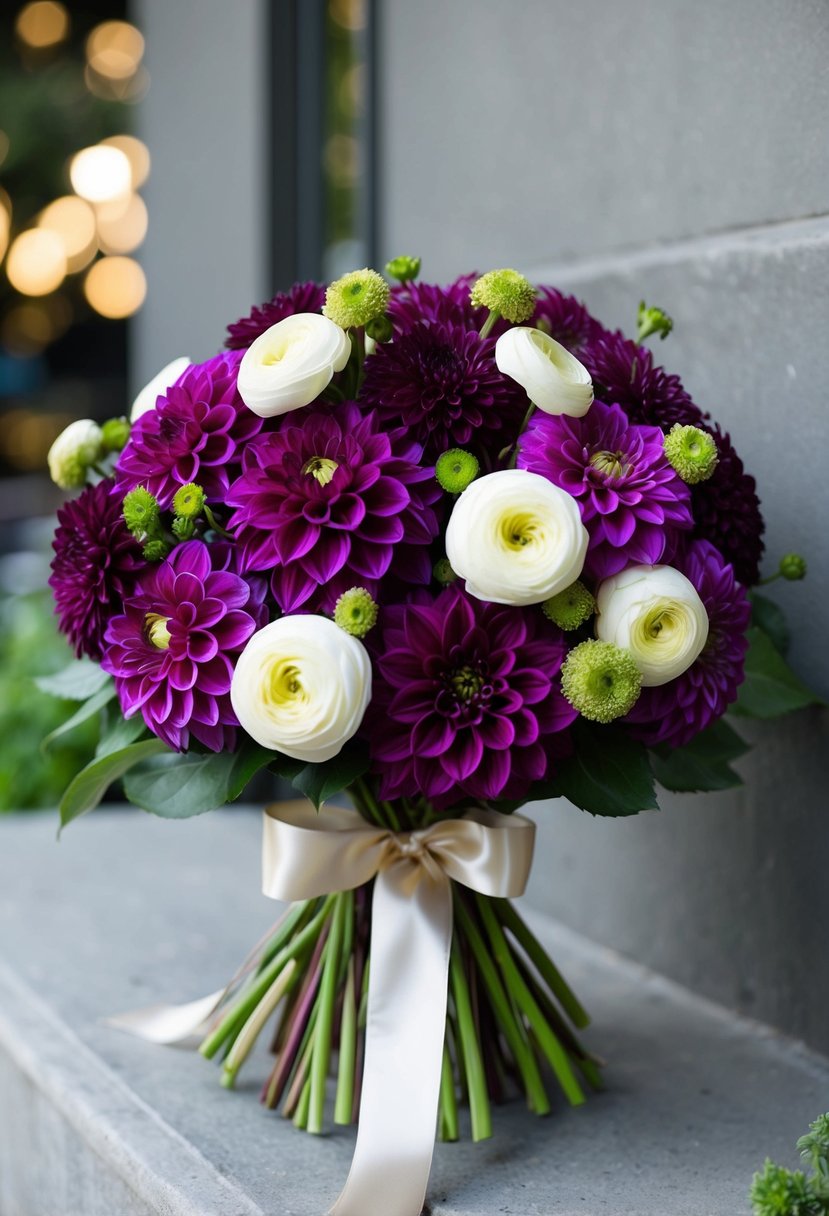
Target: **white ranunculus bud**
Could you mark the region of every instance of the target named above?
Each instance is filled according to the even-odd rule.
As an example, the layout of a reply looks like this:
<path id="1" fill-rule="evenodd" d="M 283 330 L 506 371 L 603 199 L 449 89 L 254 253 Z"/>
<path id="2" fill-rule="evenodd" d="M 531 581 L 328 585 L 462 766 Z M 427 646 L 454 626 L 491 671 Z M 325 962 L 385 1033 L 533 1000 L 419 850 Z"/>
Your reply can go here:
<path id="1" fill-rule="evenodd" d="M 55 440 L 51 446 L 47 456 L 48 467 L 52 479 L 61 489 L 68 490 L 81 488 L 85 482 L 88 468 L 102 455 L 102 429 L 92 419 L 80 419 L 70 424 Z"/>
<path id="2" fill-rule="evenodd" d="M 260 335 L 246 351 L 240 364 L 237 383 L 239 393 L 248 408 L 261 417 L 273 417 L 304 407 L 316 399 L 330 383 L 334 373 L 343 370 L 351 352 L 350 339 L 342 328 L 323 315 L 311 313 L 298 313 L 285 318 Z"/>
<path id="3" fill-rule="evenodd" d="M 472 482 L 456 501 L 446 531 L 446 555 L 454 573 L 466 580 L 466 590 L 478 599 L 510 605 L 528 605 L 542 602 L 574 583 L 582 571 L 589 538 L 574 497 L 539 475 L 523 469 L 495 471 Z"/>
<path id="4" fill-rule="evenodd" d="M 498 369 L 520 385 L 537 408 L 548 414 L 581 417 L 587 413 L 593 401 L 593 389 L 591 377 L 586 368 L 563 346 L 541 330 L 529 327 L 513 327 L 498 338 L 495 349 L 495 358 Z"/>
<path id="5" fill-rule="evenodd" d="M 166 394 L 167 390 L 175 385 L 192 362 L 186 357 L 178 357 L 170 362 L 149 381 L 136 396 L 130 411 L 130 422 L 134 423 L 144 414 L 156 408 L 158 397 Z"/>
<path id="6" fill-rule="evenodd" d="M 237 661 L 231 685 L 231 703 L 243 729 L 262 746 L 309 763 L 321 763 L 334 757 L 358 730 L 371 697 L 372 677 L 370 660 L 362 643 L 324 616 L 298 614 L 282 617 L 262 628 L 250 638 Z"/>
<path id="7" fill-rule="evenodd" d="M 659 686 L 677 678 L 695 662 L 705 645 L 709 629 L 707 612 L 694 586 L 684 574 L 669 566 L 637 565 L 605 580 L 598 588 L 596 630 L 598 638 L 630 651 L 641 673 L 643 686 Z"/>

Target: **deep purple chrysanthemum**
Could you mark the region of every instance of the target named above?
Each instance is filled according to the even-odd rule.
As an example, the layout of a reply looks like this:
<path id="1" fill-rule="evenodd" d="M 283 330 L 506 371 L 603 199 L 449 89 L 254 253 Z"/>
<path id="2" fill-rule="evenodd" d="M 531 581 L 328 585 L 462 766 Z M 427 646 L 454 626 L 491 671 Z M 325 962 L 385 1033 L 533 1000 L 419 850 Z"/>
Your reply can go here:
<path id="1" fill-rule="evenodd" d="M 242 474 L 231 487 L 226 502 L 235 509 L 228 523 L 240 546 L 243 569 L 270 571 L 273 595 L 284 613 L 303 607 L 330 607 L 340 592 L 357 583 L 374 592 L 380 579 L 390 571 L 410 583 L 428 583 L 432 571 L 427 547 L 438 532 L 438 521 L 432 505 L 441 495 L 431 468 L 420 466 L 421 448 L 402 428 L 385 432 L 375 413 L 363 415 L 355 403 L 312 407 L 284 418 L 279 432 L 260 435 L 244 451 Z"/>
<path id="2" fill-rule="evenodd" d="M 597 341 L 605 332 L 582 303 L 573 296 L 562 293 L 553 288 L 543 286 L 538 288 L 538 302 L 532 319 L 526 324 L 542 328 L 580 360 L 589 343 Z"/>
<path id="3" fill-rule="evenodd" d="M 219 354 L 204 363 L 191 365 L 158 402 L 155 408 L 142 415 L 134 425 L 116 466 L 116 477 L 123 492 L 142 484 L 156 497 L 163 508 L 169 506 L 176 491 L 182 485 L 197 481 L 211 501 L 222 499 L 231 479 L 238 472 L 241 446 L 260 431 L 264 421 L 247 408 L 238 393 L 236 385 L 240 355 L 236 353 Z"/>
<path id="4" fill-rule="evenodd" d="M 317 313 L 321 311 L 325 300 L 325 285 L 311 281 L 294 284 L 288 292 L 277 294 L 273 299 L 253 308 L 248 316 L 227 326 L 228 334 L 224 344 L 228 349 L 244 349 L 250 346 L 254 340 L 272 326 L 288 316 L 300 313 Z"/>
<path id="5" fill-rule="evenodd" d="M 95 485 L 86 487 L 77 498 L 64 504 L 57 512 L 58 524 L 52 544 L 54 551 L 49 582 L 53 590 L 60 630 L 67 636 L 78 657 L 85 655 L 96 660 L 100 658 L 105 630 L 112 616 L 121 610 L 123 598 L 130 593 L 138 576 L 146 567 L 140 547 L 127 530 L 121 512 L 121 497 L 110 480 L 102 480 Z"/>
<path id="6" fill-rule="evenodd" d="M 462 276 L 445 286 L 414 281 L 393 288 L 387 311 L 394 325 L 396 333 L 406 333 L 415 326 L 424 322 L 431 324 L 458 325 L 465 329 L 479 331 L 488 315 L 487 309 L 473 306 L 470 299 L 471 288 L 479 276 L 475 273 Z M 506 327 L 506 323 L 500 321 L 492 332 L 497 336 Z"/>
<path id="7" fill-rule="evenodd" d="M 382 634 L 376 650 L 372 711 L 366 731 L 382 798 L 426 796 L 441 808 L 467 798 L 523 797 L 534 782 L 550 774 L 551 761 L 569 750 L 565 730 L 577 715 L 559 690 L 558 675 L 565 653 L 563 635 L 540 614 L 478 601 L 453 586 L 442 591 L 432 602 L 398 605 L 382 610 Z"/>
<path id="8" fill-rule="evenodd" d="M 379 345 L 374 355 L 367 361 L 361 400 L 375 410 L 385 425 L 405 425 L 416 440 L 423 444 L 427 458 L 433 459 L 452 446 L 484 446 L 494 433 L 506 431 L 509 439 L 515 436 L 526 408 L 526 395 L 515 382 L 499 373 L 494 360 L 494 338 L 481 339 L 477 332 L 457 325 L 438 322 L 416 325 L 390 343 Z"/>
<path id="9" fill-rule="evenodd" d="M 745 590 L 735 579 L 733 569 L 712 544 L 703 539 L 692 542 L 683 560 L 675 563 L 695 586 L 709 616 L 709 635 L 704 649 L 693 665 L 678 678 L 661 686 L 643 688 L 636 705 L 623 721 L 633 724 L 633 733 L 648 745 L 664 743 L 674 748 L 686 744 L 698 733 L 721 716 L 736 697 L 738 687 L 744 676 L 744 660 L 747 647 L 746 633 L 750 617 L 750 606 Z"/>
<path id="10" fill-rule="evenodd" d="M 666 432 L 676 423 L 684 425 L 699 425 L 707 416 L 692 401 L 678 376 L 666 373 L 662 367 L 654 366 L 652 351 L 625 338 L 622 333 L 602 331 L 590 340 L 580 357 L 592 376 L 595 396 L 603 402 L 620 404 L 632 422 L 659 427 Z"/>
<path id="11" fill-rule="evenodd" d="M 692 527 L 690 490 L 670 465 L 663 452 L 663 433 L 656 427 L 631 425 L 619 405 L 607 406 L 596 400 L 582 419 L 536 413 L 521 442 L 518 465 L 546 477 L 577 499 L 590 539 L 584 572 L 596 578 L 607 577 L 634 563 L 651 564 L 671 559 L 680 533 Z"/>
<path id="12" fill-rule="evenodd" d="M 234 656 L 238 654 L 261 620 L 261 595 L 244 579 L 226 569 L 231 557 L 230 547 L 193 540 L 174 548 L 168 559 L 147 573 L 107 630 L 102 668 L 113 675 L 122 710 L 127 719 L 140 710 L 149 729 L 177 752 L 187 748 L 192 737 L 214 752 L 234 748 L 238 723 L 229 698 Z"/>
<path id="13" fill-rule="evenodd" d="M 710 540 L 733 566 L 737 578 L 747 586 L 755 585 L 759 578 L 759 568 L 764 549 L 762 537 L 765 527 L 756 490 L 755 479 L 747 473 L 727 433 L 723 433 L 718 426 L 705 427 L 714 437 L 720 457 L 712 477 L 692 488 L 692 503 L 695 525 L 694 535 Z"/>

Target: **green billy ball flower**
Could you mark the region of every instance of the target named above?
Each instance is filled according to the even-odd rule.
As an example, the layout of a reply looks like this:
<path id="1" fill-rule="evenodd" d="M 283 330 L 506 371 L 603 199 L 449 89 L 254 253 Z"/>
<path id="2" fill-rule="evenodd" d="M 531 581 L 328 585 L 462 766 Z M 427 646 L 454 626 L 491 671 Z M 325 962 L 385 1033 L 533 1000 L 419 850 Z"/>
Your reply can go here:
<path id="1" fill-rule="evenodd" d="M 421 258 L 405 255 L 401 255 L 387 262 L 385 269 L 387 276 L 404 284 L 417 278 L 421 267 Z"/>
<path id="2" fill-rule="evenodd" d="M 473 284 L 470 294 L 471 303 L 477 307 L 485 307 L 514 324 L 520 324 L 530 318 L 535 310 L 537 294 L 532 284 L 522 275 L 512 269 L 501 269 L 488 272 L 482 276 Z"/>
<path id="3" fill-rule="evenodd" d="M 188 483 L 177 490 L 173 499 L 173 510 L 176 515 L 187 520 L 193 520 L 199 517 L 203 510 L 205 502 L 205 494 L 202 488 L 196 483 Z"/>
<path id="4" fill-rule="evenodd" d="M 637 342 L 640 343 L 653 334 L 658 333 L 663 341 L 673 329 L 673 319 L 660 308 L 646 305 L 645 301 L 640 301 L 637 316 Z"/>
<path id="5" fill-rule="evenodd" d="M 170 547 L 163 539 L 151 539 L 146 542 L 143 547 L 143 556 L 149 561 L 161 561 L 165 559 L 169 553 Z"/>
<path id="6" fill-rule="evenodd" d="M 342 594 L 335 603 L 334 622 L 347 633 L 357 638 L 364 638 L 376 623 L 378 615 L 378 606 L 368 591 L 361 587 L 354 587 Z"/>
<path id="7" fill-rule="evenodd" d="M 593 595 L 580 580 L 576 580 L 573 584 L 544 602 L 542 608 L 545 616 L 562 630 L 569 631 L 577 629 L 594 614 L 596 605 Z"/>
<path id="8" fill-rule="evenodd" d="M 667 459 L 683 481 L 692 485 L 708 479 L 713 473 L 718 462 L 718 454 L 715 440 L 709 433 L 691 425 L 682 425 L 676 422 L 664 439 L 663 448 Z"/>
<path id="9" fill-rule="evenodd" d="M 383 343 L 390 341 L 393 335 L 393 326 L 391 320 L 386 314 L 382 314 L 367 323 L 365 328 L 367 336 L 371 338 L 376 342 Z"/>
<path id="10" fill-rule="evenodd" d="M 585 718 L 602 723 L 608 723 L 628 713 L 636 702 L 641 691 L 641 675 L 630 652 L 607 642 L 591 639 L 578 644 L 568 655 L 562 667 L 562 692 L 571 705 Z"/>
<path id="11" fill-rule="evenodd" d="M 385 312 L 390 296 L 390 287 L 380 274 L 373 270 L 365 268 L 348 273 L 331 284 L 327 290 L 323 314 L 343 329 L 363 327 Z"/>
<path id="12" fill-rule="evenodd" d="M 151 534 L 156 530 L 159 523 L 159 505 L 157 500 L 145 487 L 139 486 L 128 492 L 123 501 L 123 516 L 128 529 L 137 539 Z"/>
<path id="13" fill-rule="evenodd" d="M 458 576 L 452 568 L 448 558 L 444 557 L 436 562 L 433 568 L 433 576 L 437 582 L 443 586 L 447 586 L 456 581 Z"/>
<path id="14" fill-rule="evenodd" d="M 101 432 L 101 439 L 102 447 L 105 452 L 119 452 L 125 447 L 130 435 L 130 424 L 125 417 L 108 419 L 103 425 Z"/>
<path id="15" fill-rule="evenodd" d="M 807 573 L 807 564 L 805 560 L 800 554 L 793 553 L 782 556 L 779 567 L 779 574 L 785 579 L 791 581 L 798 581 L 804 579 Z"/>
<path id="16" fill-rule="evenodd" d="M 436 463 L 435 470 L 436 479 L 445 491 L 455 494 L 460 494 L 468 487 L 478 474 L 480 467 L 478 460 L 473 454 L 459 448 L 453 448 L 441 454 Z"/>

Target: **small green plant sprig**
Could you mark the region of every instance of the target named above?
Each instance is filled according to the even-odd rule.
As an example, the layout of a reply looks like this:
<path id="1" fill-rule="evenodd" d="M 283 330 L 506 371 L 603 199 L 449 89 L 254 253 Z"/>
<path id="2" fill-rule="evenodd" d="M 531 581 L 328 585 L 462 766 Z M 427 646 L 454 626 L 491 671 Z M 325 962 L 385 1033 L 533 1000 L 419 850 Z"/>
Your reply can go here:
<path id="1" fill-rule="evenodd" d="M 804 1161 L 812 1170 L 808 1177 L 803 1170 L 790 1170 L 766 1159 L 763 1170 L 754 1175 L 749 1194 L 754 1216 L 827 1216 L 829 1212 L 829 1112 L 817 1118 L 810 1126 L 810 1131 L 797 1141 L 797 1147 Z"/>

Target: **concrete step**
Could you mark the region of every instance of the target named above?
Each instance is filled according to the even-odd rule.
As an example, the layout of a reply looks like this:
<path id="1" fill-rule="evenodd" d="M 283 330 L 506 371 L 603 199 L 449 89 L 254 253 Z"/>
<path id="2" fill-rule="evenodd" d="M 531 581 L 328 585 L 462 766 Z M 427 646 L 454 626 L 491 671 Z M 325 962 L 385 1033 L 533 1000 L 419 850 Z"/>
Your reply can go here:
<path id="1" fill-rule="evenodd" d="M 354 1132 L 339 1129 L 320 1139 L 306 1135 L 255 1100 L 269 1065 L 263 1051 L 251 1060 L 236 1092 L 220 1090 L 217 1070 L 193 1052 L 147 1045 L 100 1024 L 105 1015 L 159 1000 L 188 1000 L 220 986 L 276 914 L 258 890 L 260 815 L 242 807 L 182 823 L 166 823 L 124 808 L 98 812 L 68 829 L 56 845 L 54 815 L 0 817 L 0 1216 L 319 1216 L 332 1203 L 348 1171 Z M 829 1103 L 829 1061 L 759 1025 L 745 1021 L 539 916 L 534 925 L 595 1018 L 586 1040 L 607 1062 L 606 1091 L 575 1111 L 559 1103 L 550 1117 L 538 1120 L 513 1103 L 495 1112 L 495 1137 L 484 1144 L 438 1145 L 428 1200 L 432 1216 L 738 1216 L 749 1211 L 746 1196 L 752 1173 L 767 1155 L 794 1164 L 794 1140 Z"/>

